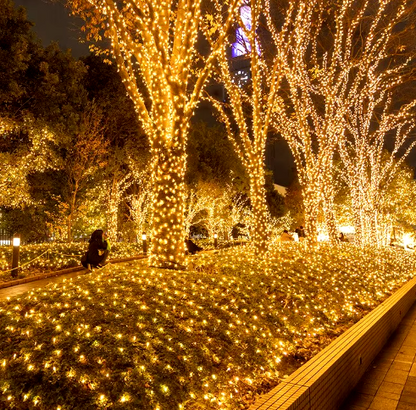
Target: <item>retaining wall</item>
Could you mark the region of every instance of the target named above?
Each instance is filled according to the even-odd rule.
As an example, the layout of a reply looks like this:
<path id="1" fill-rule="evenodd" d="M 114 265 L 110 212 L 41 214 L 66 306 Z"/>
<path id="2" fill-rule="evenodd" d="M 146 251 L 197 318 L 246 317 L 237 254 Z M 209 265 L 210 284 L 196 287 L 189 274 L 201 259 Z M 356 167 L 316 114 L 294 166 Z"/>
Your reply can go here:
<path id="1" fill-rule="evenodd" d="M 416 299 L 416 277 L 404 285 L 390 297 L 334 341 L 309 361 L 267 394 L 263 395 L 249 410 L 335 410 L 342 404 L 350 392 L 359 381 L 363 374 L 387 341 Z"/>

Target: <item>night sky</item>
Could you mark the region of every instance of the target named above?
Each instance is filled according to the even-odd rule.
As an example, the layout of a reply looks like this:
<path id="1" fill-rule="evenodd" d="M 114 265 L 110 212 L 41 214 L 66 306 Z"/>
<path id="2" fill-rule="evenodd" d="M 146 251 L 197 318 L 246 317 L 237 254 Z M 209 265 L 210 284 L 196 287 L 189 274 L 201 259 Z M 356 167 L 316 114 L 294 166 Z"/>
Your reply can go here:
<path id="1" fill-rule="evenodd" d="M 15 6 L 23 6 L 27 11 L 27 18 L 35 24 L 34 31 L 41 40 L 44 46 L 48 46 L 53 41 L 58 42 L 62 50 L 71 49 L 74 56 L 78 58 L 89 54 L 88 45 L 80 43 L 78 39 L 84 34 L 79 30 L 83 21 L 69 15 L 69 10 L 65 8 L 62 4 L 49 2 L 42 0 L 14 0 Z"/>
<path id="2" fill-rule="evenodd" d="M 44 46 L 48 45 L 53 41 L 58 42 L 62 50 L 70 48 L 73 54 L 76 58 L 89 54 L 88 45 L 78 42 L 83 35 L 80 29 L 82 24 L 81 20 L 69 15 L 69 11 L 61 4 L 57 3 L 52 3 L 45 0 L 14 0 L 16 6 L 22 6 L 26 8 L 28 19 L 35 24 L 34 31 L 41 40 Z M 269 148 L 266 157 L 267 166 L 273 170 L 275 182 L 281 185 L 288 186 L 293 178 L 293 171 L 294 163 L 289 149 L 284 141 L 278 141 Z M 416 149 L 413 150 L 406 161 L 413 167 L 416 168 Z"/>

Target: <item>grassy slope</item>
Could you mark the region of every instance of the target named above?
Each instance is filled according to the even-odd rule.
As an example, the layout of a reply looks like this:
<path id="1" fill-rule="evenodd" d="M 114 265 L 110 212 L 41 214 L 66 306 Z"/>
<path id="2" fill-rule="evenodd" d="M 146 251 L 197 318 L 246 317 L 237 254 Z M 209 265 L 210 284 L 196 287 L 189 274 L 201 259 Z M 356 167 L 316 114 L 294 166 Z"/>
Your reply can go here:
<path id="1" fill-rule="evenodd" d="M 187 273 L 148 268 L 141 262 L 112 266 L 78 280 L 36 291 L 0 306 L 0 407 L 24 409 L 86 409 L 110 408 L 151 410 L 245 408 L 255 395 L 278 382 L 278 378 L 291 371 L 293 362 L 299 365 L 313 355 L 346 327 L 360 318 L 412 276 L 416 270 L 415 255 L 388 249 L 381 251 L 362 251 L 349 245 L 334 248 L 324 245 L 311 251 L 296 244 L 274 249 L 264 263 L 252 257 L 243 249 L 235 249 L 192 257 Z"/>

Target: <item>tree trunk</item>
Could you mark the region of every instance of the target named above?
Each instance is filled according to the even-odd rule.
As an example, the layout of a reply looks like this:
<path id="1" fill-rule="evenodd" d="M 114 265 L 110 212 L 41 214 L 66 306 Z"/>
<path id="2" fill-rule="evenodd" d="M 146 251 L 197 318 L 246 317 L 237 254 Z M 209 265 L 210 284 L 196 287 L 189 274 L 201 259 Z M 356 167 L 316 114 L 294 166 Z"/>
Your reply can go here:
<path id="1" fill-rule="evenodd" d="M 154 183 L 154 191 L 151 244 L 151 251 L 150 262 L 152 266 L 173 269 L 182 268 L 185 260 L 184 225 L 185 174 L 186 164 L 186 155 L 184 147 L 178 147 L 171 149 L 163 148 L 159 148 L 159 154 Z"/>
<path id="2" fill-rule="evenodd" d="M 329 239 L 332 244 L 338 242 L 338 236 L 337 227 L 334 209 L 334 194 L 332 184 L 330 186 L 324 187 L 324 201 L 323 208 L 325 220 L 325 224 L 327 229 Z"/>
<path id="3" fill-rule="evenodd" d="M 318 188 L 314 186 L 308 187 L 307 187 L 302 190 L 304 206 L 305 218 L 305 225 L 306 239 L 310 242 L 315 244 L 318 240 L 318 216 L 319 196 L 318 198 L 319 193 L 317 190 Z"/>
<path id="4" fill-rule="evenodd" d="M 256 169 L 250 169 L 250 197 L 253 219 L 253 223 L 251 231 L 251 236 L 255 254 L 258 255 L 262 254 L 266 251 L 269 238 L 269 211 L 266 199 L 265 182 L 264 170 L 263 163 L 257 165 Z"/>
<path id="5" fill-rule="evenodd" d="M 364 244 L 363 237 L 363 230 L 361 213 L 357 205 L 354 204 L 354 201 L 352 201 L 354 223 L 355 235 L 354 242 L 359 245 L 363 245 Z"/>
<path id="6" fill-rule="evenodd" d="M 68 214 L 67 223 L 67 230 L 66 234 L 67 240 L 68 243 L 72 242 L 72 212 L 69 216 Z"/>
<path id="7" fill-rule="evenodd" d="M 75 186 L 72 194 L 69 213 L 67 220 L 67 240 L 69 243 L 73 241 L 73 231 L 74 217 L 76 210 L 76 203 L 78 188 L 78 183 L 75 183 Z"/>
<path id="8" fill-rule="evenodd" d="M 332 204 L 325 204 L 324 209 L 325 219 L 325 223 L 327 228 L 329 239 L 331 243 L 335 243 L 338 242 L 338 237 L 336 221 L 335 215 L 334 213 Z"/>
<path id="9" fill-rule="evenodd" d="M 113 243 L 117 241 L 118 229 L 118 209 L 117 204 L 114 203 L 114 201 L 110 201 L 109 206 L 109 208 L 107 212 L 108 218 L 107 224 L 108 228 L 107 229 L 107 233 L 109 240 L 109 241 Z"/>
<path id="10" fill-rule="evenodd" d="M 107 214 L 107 233 L 110 243 L 113 242 L 113 243 L 117 241 L 118 229 L 118 212 L 119 192 L 119 187 L 115 178 L 113 178 L 112 185 L 110 189 L 109 196 L 109 200 Z"/>

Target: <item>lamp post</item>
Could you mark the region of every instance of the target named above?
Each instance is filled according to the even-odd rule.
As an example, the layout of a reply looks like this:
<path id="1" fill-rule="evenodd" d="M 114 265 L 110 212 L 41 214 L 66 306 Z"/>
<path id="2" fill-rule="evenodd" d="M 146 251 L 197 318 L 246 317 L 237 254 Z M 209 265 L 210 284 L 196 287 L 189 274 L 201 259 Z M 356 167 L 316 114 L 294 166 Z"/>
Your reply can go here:
<path id="1" fill-rule="evenodd" d="M 214 237 L 214 248 L 217 248 L 218 242 L 218 236 L 215 232 Z"/>
<path id="2" fill-rule="evenodd" d="M 18 276 L 18 271 L 20 255 L 20 236 L 14 236 L 13 238 L 13 242 L 12 263 L 12 269 L 11 274 L 14 278 Z"/>
<path id="3" fill-rule="evenodd" d="M 146 233 L 144 233 L 142 234 L 143 248 L 143 252 L 146 256 L 147 252 L 147 240 L 146 240 L 147 238 Z"/>

